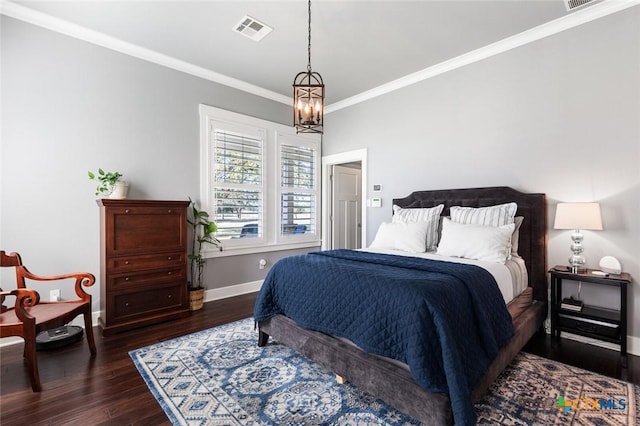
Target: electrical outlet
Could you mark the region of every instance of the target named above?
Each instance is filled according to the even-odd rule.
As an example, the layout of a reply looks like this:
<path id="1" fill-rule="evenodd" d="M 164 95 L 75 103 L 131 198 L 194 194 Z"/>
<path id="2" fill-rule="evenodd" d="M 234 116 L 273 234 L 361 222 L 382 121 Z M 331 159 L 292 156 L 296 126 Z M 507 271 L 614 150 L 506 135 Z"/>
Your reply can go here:
<path id="1" fill-rule="evenodd" d="M 265 259 L 260 259 L 259 264 L 259 269 L 264 269 L 266 265 L 266 263 L 267 263 Z"/>
<path id="2" fill-rule="evenodd" d="M 50 290 L 50 301 L 52 302 L 59 301 L 60 299 L 60 289 L 56 289 L 54 290 Z"/>

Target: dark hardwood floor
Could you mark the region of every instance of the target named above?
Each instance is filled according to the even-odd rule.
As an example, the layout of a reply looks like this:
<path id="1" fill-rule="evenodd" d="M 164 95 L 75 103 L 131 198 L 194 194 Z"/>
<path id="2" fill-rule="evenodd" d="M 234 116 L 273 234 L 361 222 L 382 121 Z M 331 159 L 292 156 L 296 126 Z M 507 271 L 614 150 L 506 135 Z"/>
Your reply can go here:
<path id="1" fill-rule="evenodd" d="M 207 303 L 202 310 L 194 312 L 190 317 L 133 330 L 103 338 L 98 328 L 94 328 L 97 350 L 96 358 L 91 359 L 86 339 L 56 350 L 37 353 L 43 392 L 32 393 L 22 356 L 22 344 L 5 347 L 0 350 L 1 369 L 0 410 L 0 422 L 2 426 L 21 425 L 170 425 L 168 419 L 142 379 L 127 352 L 131 350 L 215 326 L 246 318 L 252 316 L 256 293 Z"/>
<path id="2" fill-rule="evenodd" d="M 550 335 L 543 336 L 535 335 L 527 344 L 523 350 L 529 353 L 533 354 L 604 375 L 640 385 L 640 357 L 628 354 L 628 368 L 621 368 L 620 352 L 564 338 L 556 339 L 551 339 Z"/>
<path id="3" fill-rule="evenodd" d="M 43 389 L 41 393 L 32 393 L 22 358 L 22 344 L 0 348 L 1 371 L 0 406 L 0 424 L 4 425 L 170 425 L 163 411 L 152 395 L 131 361 L 128 351 L 169 339 L 251 316 L 256 294 L 250 294 L 213 302 L 206 303 L 204 308 L 187 318 L 129 331 L 104 338 L 96 328 L 97 357 L 91 359 L 86 340 L 52 351 L 38 353 L 39 366 Z M 525 348 L 529 352 L 625 380 L 640 384 L 640 357 L 629 355 L 629 367 L 621 370 L 617 352 L 563 339 L 551 345 L 549 336 L 536 336 Z"/>

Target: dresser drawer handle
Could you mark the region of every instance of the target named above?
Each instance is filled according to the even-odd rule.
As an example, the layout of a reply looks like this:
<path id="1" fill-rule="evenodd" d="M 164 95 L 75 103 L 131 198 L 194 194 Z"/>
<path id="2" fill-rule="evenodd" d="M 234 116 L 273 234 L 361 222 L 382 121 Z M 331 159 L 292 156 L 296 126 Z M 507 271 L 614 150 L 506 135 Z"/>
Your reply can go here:
<path id="1" fill-rule="evenodd" d="M 172 297 L 172 295 L 168 295 L 168 299 L 171 299 Z"/>
<path id="2" fill-rule="evenodd" d="M 172 272 L 170 271 L 169 270 L 168 275 L 172 275 Z"/>
<path id="3" fill-rule="evenodd" d="M 127 260 L 125 260 L 124 263 L 125 265 L 129 265 L 129 261 Z"/>
<path id="4" fill-rule="evenodd" d="M 173 213 L 172 212 L 172 210 L 170 209 L 166 212 L 169 214 Z"/>
<path id="5" fill-rule="evenodd" d="M 129 281 L 129 277 L 125 277 L 125 281 Z"/>
<path id="6" fill-rule="evenodd" d="M 125 213 L 129 213 L 131 211 L 129 209 L 125 209 Z"/>
<path id="7" fill-rule="evenodd" d="M 172 257 L 170 256 L 167 257 L 168 260 L 172 260 Z"/>
<path id="8" fill-rule="evenodd" d="M 127 301 L 125 304 L 125 307 L 129 307 L 129 303 Z"/>

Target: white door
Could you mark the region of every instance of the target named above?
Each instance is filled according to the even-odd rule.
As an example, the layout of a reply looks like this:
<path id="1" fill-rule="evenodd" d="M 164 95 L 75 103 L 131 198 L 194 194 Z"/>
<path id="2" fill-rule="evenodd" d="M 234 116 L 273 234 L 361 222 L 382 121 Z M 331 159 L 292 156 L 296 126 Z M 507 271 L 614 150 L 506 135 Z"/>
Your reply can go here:
<path id="1" fill-rule="evenodd" d="M 332 210 L 331 215 L 331 248 L 336 249 L 357 249 L 361 247 L 361 169 L 334 165 L 332 168 L 332 177 L 331 181 L 332 189 L 331 205 Z"/>

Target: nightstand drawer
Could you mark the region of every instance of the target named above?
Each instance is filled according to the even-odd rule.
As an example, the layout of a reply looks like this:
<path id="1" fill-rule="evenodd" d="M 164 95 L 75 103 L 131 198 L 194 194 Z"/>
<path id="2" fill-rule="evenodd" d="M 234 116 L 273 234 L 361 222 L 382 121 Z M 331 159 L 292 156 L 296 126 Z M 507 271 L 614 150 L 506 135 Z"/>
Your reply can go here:
<path id="1" fill-rule="evenodd" d="M 601 321 L 584 318 L 575 317 L 570 315 L 562 314 L 558 314 L 558 323 L 559 327 L 571 332 L 567 329 L 572 329 L 583 332 L 596 334 L 614 339 L 620 339 L 620 325 Z"/>

